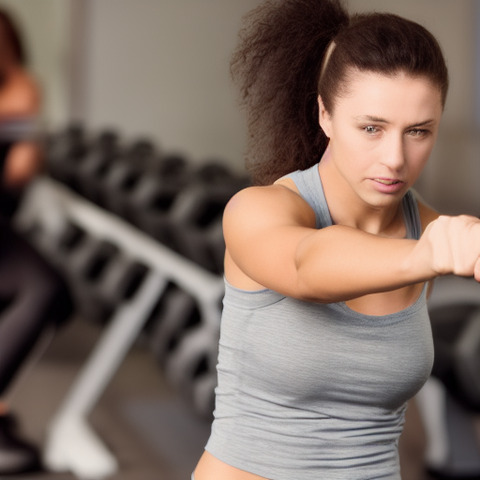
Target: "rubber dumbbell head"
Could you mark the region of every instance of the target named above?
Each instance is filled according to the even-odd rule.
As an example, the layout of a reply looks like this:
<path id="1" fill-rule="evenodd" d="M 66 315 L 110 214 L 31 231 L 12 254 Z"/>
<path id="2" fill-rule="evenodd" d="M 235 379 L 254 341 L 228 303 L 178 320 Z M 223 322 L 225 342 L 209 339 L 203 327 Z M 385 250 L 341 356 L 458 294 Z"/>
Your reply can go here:
<path id="1" fill-rule="evenodd" d="M 455 343 L 454 352 L 455 371 L 463 390 L 465 396 L 471 407 L 478 411 L 480 408 L 480 309 L 478 309 L 468 318 L 468 322 Z"/>

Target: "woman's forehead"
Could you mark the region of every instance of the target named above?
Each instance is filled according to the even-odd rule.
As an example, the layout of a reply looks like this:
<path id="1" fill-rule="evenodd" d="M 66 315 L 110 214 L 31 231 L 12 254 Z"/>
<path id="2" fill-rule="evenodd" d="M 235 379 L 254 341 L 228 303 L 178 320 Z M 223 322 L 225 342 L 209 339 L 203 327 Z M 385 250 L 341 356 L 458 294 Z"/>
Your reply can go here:
<path id="1" fill-rule="evenodd" d="M 335 101 L 335 109 L 357 111 L 356 115 L 370 115 L 374 117 L 383 117 L 387 114 L 392 115 L 441 115 L 442 108 L 440 88 L 433 84 L 427 76 L 413 76 L 401 71 L 392 75 L 373 72 L 365 72 L 356 70 L 351 72 L 347 75 L 345 85 L 340 90 L 338 97 Z"/>

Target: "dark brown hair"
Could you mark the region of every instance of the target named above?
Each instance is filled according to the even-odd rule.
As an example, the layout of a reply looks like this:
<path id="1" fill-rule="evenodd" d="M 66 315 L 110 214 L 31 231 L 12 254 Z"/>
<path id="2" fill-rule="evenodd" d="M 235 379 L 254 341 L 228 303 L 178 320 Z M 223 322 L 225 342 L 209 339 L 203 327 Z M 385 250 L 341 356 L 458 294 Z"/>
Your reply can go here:
<path id="1" fill-rule="evenodd" d="M 240 89 L 240 103 L 247 113 L 248 138 L 246 163 L 254 184 L 269 184 L 285 174 L 298 169 L 303 170 L 317 163 L 329 142 L 319 125 L 317 97 L 319 93 L 328 111 L 333 112 L 335 101 L 348 85 L 348 74 L 354 69 L 393 75 L 401 71 L 416 76 L 425 76 L 439 87 L 444 103 L 448 88 L 448 74 L 443 55 L 437 41 L 425 28 L 416 23 L 395 15 L 375 13 L 350 16 L 339 0 L 268 0 L 244 17 L 244 23 L 239 35 L 240 40 L 231 62 L 232 77 Z M 334 45 L 322 71 L 325 53 L 333 40 Z"/>
<path id="2" fill-rule="evenodd" d="M 0 45 L 0 51 L 9 50 L 13 56 L 13 60 L 23 67 L 27 61 L 25 47 L 21 37 L 20 31 L 12 15 L 0 7 L 0 36 L 1 42 L 5 42 L 7 45 Z"/>

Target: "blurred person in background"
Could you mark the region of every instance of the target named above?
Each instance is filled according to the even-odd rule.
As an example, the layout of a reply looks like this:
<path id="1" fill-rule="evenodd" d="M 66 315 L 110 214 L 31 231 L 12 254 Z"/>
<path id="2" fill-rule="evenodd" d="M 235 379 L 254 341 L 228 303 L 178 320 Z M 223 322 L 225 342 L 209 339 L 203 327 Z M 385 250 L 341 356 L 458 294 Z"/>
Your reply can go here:
<path id="1" fill-rule="evenodd" d="M 21 438 L 18 423 L 9 406 L 2 398 L 46 327 L 58 324 L 68 317 L 72 309 L 71 299 L 67 288 L 60 276 L 13 226 L 12 219 L 21 201 L 22 195 L 29 184 L 41 170 L 44 158 L 38 132 L 38 123 L 41 107 L 40 90 L 35 80 L 26 67 L 26 54 L 18 29 L 9 13 L 0 8 L 0 170 L 1 174 L 0 193 L 0 412 L 0 475 L 13 475 L 39 469 L 41 464 L 39 451 L 32 443 Z"/>
<path id="2" fill-rule="evenodd" d="M 31 180 L 40 171 L 43 161 L 41 147 L 38 141 L 33 137 L 40 113 L 41 101 L 40 91 L 34 78 L 25 68 L 26 56 L 23 44 L 16 28 L 7 12 L 0 9 L 0 163 L 2 170 L 2 184 L 0 192 L 2 200 L 0 207 L 3 216 L 11 217 L 19 202 L 21 193 Z"/>

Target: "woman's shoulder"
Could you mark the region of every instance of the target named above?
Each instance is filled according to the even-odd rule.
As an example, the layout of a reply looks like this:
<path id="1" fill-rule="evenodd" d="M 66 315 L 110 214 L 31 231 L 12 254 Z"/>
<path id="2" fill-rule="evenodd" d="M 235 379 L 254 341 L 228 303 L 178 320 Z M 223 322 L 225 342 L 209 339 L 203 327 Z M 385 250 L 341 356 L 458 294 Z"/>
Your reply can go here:
<path id="1" fill-rule="evenodd" d="M 0 109 L 2 114 L 7 115 L 35 115 L 39 112 L 41 100 L 40 90 L 34 78 L 29 74 L 22 70 L 17 70 L 12 77 L 0 92 Z"/>
<path id="2" fill-rule="evenodd" d="M 305 225 L 315 224 L 314 214 L 311 208 L 298 192 L 293 182 L 286 179 L 270 185 L 262 186 L 251 186 L 241 190 L 232 197 L 225 208 L 224 218 L 235 218 L 236 223 L 241 217 L 251 222 L 257 219 L 262 222 L 269 221 L 275 222 L 289 219 L 293 220 L 297 223 Z"/>

